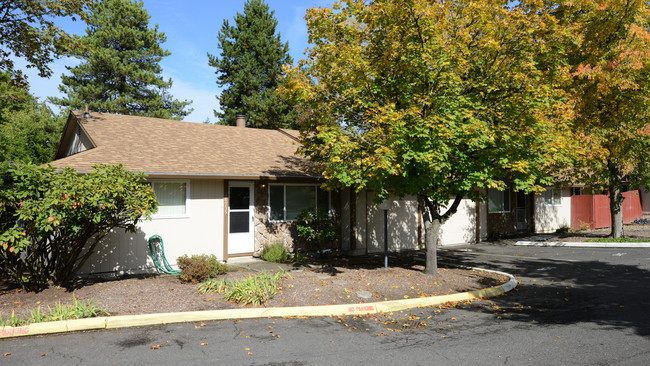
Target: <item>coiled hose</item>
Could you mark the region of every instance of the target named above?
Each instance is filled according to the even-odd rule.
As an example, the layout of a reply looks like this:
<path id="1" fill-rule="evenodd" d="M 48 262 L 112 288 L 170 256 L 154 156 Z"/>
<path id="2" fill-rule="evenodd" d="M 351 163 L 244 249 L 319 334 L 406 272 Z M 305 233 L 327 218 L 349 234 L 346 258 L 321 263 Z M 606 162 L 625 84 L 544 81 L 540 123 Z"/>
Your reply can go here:
<path id="1" fill-rule="evenodd" d="M 148 239 L 148 243 L 149 247 L 155 266 L 161 271 L 167 274 L 176 275 L 180 274 L 181 271 L 173 269 L 167 260 L 164 253 L 164 246 L 162 238 L 158 235 L 153 235 Z M 160 245 L 156 245 L 157 242 Z"/>

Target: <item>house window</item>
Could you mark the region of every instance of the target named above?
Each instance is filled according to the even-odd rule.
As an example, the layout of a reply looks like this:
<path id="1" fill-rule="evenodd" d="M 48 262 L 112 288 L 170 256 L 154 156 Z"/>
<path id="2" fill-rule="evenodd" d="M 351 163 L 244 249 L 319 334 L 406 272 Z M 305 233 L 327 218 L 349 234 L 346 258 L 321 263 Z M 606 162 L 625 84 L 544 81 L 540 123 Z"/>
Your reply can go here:
<path id="1" fill-rule="evenodd" d="M 545 205 L 550 206 L 557 206 L 561 205 L 562 197 L 562 193 L 561 189 L 551 188 L 552 189 L 547 189 L 544 193 L 544 201 Z"/>
<path id="2" fill-rule="evenodd" d="M 270 219 L 280 221 L 294 221 L 301 212 L 307 209 L 312 209 L 321 210 L 327 213 L 330 213 L 330 193 L 320 188 L 320 185 L 310 185 L 288 184 L 283 185 L 277 184 L 271 184 L 269 188 Z"/>
<path id="3" fill-rule="evenodd" d="M 497 189 L 488 189 L 488 211 L 491 213 L 510 212 L 510 190 L 508 189 L 502 191 Z"/>
<path id="4" fill-rule="evenodd" d="M 187 216 L 189 211 L 188 209 L 189 185 L 187 181 L 153 181 L 151 185 L 156 195 L 159 204 L 158 207 L 158 211 L 153 217 L 182 217 Z"/>

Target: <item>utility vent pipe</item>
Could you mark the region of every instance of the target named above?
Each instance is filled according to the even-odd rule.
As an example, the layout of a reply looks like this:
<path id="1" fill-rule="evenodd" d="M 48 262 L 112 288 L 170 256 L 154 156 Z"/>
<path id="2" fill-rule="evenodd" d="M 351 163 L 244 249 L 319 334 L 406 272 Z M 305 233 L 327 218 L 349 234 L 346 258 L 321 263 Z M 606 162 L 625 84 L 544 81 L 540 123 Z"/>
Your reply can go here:
<path id="1" fill-rule="evenodd" d="M 242 114 L 237 114 L 236 117 L 236 126 L 239 127 L 244 128 L 246 127 L 247 117 L 246 115 Z"/>

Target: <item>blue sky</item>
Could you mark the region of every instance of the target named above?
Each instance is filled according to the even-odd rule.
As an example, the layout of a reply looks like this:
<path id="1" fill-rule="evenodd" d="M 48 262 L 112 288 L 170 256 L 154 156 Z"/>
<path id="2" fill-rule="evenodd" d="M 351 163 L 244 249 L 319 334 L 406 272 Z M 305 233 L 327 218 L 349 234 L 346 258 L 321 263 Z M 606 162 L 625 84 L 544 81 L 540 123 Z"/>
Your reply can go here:
<path id="1" fill-rule="evenodd" d="M 159 31 L 166 33 L 167 40 L 163 47 L 173 53 L 161 61 L 164 77 L 173 79 L 171 94 L 178 99 L 194 100 L 191 106 L 195 110 L 183 120 L 192 122 L 215 121 L 213 110 L 218 108 L 215 96 L 221 92 L 216 84 L 215 68 L 208 66 L 207 53 L 219 54 L 217 34 L 226 18 L 232 23 L 237 12 L 243 13 L 244 1 L 210 0 L 143 0 L 144 7 L 151 17 L 150 25 L 159 24 Z M 308 47 L 306 23 L 304 17 L 306 9 L 317 6 L 330 7 L 335 0 L 264 0 L 274 12 L 278 23 L 277 31 L 281 34 L 281 40 L 289 42 L 290 53 L 295 61 L 304 57 L 303 52 Z M 80 62 L 75 59 L 66 58 L 57 60 L 52 64 L 53 74 L 49 79 L 39 78 L 35 72 L 27 70 L 31 92 L 42 100 L 50 96 L 59 96 L 58 88 L 61 74 L 66 73 L 65 66 L 73 66 Z M 60 24 L 66 31 L 77 34 L 85 34 L 85 23 L 65 20 Z M 16 65 L 25 71 L 24 62 L 17 61 Z"/>

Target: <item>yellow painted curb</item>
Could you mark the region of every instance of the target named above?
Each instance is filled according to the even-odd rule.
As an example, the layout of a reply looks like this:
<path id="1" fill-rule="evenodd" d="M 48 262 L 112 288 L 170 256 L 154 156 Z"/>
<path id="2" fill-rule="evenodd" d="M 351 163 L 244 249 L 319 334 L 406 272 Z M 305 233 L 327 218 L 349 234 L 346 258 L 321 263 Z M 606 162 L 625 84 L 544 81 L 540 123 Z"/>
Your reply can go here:
<path id="1" fill-rule="evenodd" d="M 84 319 L 68 320 L 66 323 L 67 327 L 67 331 L 76 331 L 98 329 L 105 329 L 108 317 L 104 316 L 105 317 L 85 318 Z M 43 323 L 38 323 L 33 325 L 41 324 L 45 324 Z"/>
<path id="2" fill-rule="evenodd" d="M 381 302 L 316 306 L 257 308 L 245 308 L 201 311 L 103 317 L 64 321 L 38 323 L 20 327 L 7 327 L 0 328 L 0 339 L 5 338 L 72 331 L 99 329 L 108 329 L 188 322 L 220 320 L 280 317 L 307 317 L 360 315 L 399 311 L 420 307 L 425 307 L 443 304 L 449 302 L 457 302 L 499 296 L 511 290 L 517 286 L 517 282 L 513 275 L 502 272 L 478 268 L 472 269 L 504 275 L 510 278 L 507 283 L 489 288 L 460 293 L 432 297 L 385 301 Z"/>

